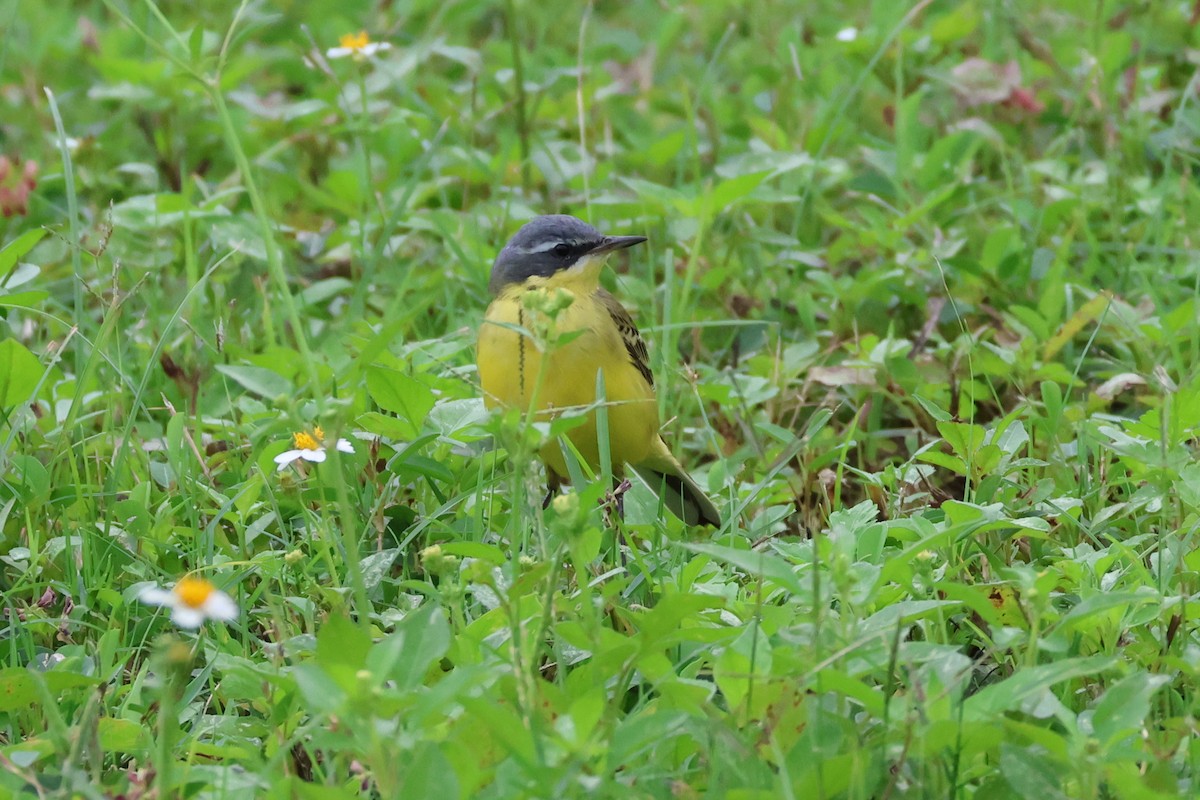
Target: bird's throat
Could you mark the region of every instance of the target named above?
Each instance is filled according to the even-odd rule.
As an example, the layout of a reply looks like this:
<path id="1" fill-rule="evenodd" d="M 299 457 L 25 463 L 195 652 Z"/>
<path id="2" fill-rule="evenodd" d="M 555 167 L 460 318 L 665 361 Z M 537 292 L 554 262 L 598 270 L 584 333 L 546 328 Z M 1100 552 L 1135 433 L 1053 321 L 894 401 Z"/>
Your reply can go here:
<path id="1" fill-rule="evenodd" d="M 526 282 L 527 288 L 565 289 L 578 294 L 587 294 L 599 289 L 600 274 L 607 259 L 607 254 L 593 256 L 584 256 L 569 268 L 563 269 L 545 278 L 534 278 Z M 538 282 L 530 285 L 534 281 Z"/>

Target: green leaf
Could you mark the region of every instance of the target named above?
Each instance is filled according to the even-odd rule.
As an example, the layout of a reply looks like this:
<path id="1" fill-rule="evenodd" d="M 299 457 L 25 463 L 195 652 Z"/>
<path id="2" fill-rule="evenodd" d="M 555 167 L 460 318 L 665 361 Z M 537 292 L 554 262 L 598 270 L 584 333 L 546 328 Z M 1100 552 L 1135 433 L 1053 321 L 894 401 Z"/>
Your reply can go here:
<path id="1" fill-rule="evenodd" d="M 355 425 L 365 432 L 387 439 L 401 441 L 411 438 L 412 426 L 407 420 L 402 420 L 377 412 L 366 412 L 355 418 Z"/>
<path id="2" fill-rule="evenodd" d="M 0 307 L 34 308 L 49 297 L 49 293 L 45 291 L 36 290 L 11 294 L 0 295 Z"/>
<path id="3" fill-rule="evenodd" d="M 859 629 L 862 633 L 893 630 L 901 623 L 908 623 L 916 619 L 926 617 L 939 617 L 943 612 L 962 604 L 955 600 L 907 600 L 893 603 L 884 607 L 877 612 L 857 623 Z"/>
<path id="4" fill-rule="evenodd" d="M 697 543 L 686 543 L 682 546 L 691 551 L 704 554 L 738 567 L 750 575 L 772 581 L 793 594 L 804 594 L 806 590 L 799 578 L 787 562 L 774 555 L 755 551 L 743 550 L 717 545 Z"/>
<path id="5" fill-rule="evenodd" d="M 968 423 L 952 422 L 938 422 L 937 427 L 939 432 L 952 449 L 955 454 L 968 463 L 972 462 L 976 454 L 984 444 L 986 437 L 986 430 L 981 426 Z"/>
<path id="6" fill-rule="evenodd" d="M 460 793 L 457 776 L 450 762 L 435 742 L 420 742 L 413 750 L 409 757 L 411 761 L 403 772 L 403 779 L 396 793 L 396 797 L 402 797 L 406 800 L 439 800 L 458 797 Z"/>
<path id="7" fill-rule="evenodd" d="M 919 394 L 913 394 L 913 399 L 937 422 L 948 422 L 952 420 L 952 415 L 948 412 L 937 405 L 932 401 Z"/>
<path id="8" fill-rule="evenodd" d="M 462 439 L 461 433 L 465 428 L 483 425 L 489 419 L 490 415 L 481 397 L 455 400 L 439 401 L 428 415 L 428 422 L 431 428 L 443 436 Z M 484 436 L 482 432 L 471 439 Z"/>
<path id="9" fill-rule="evenodd" d="M 1097 703 L 1091 716 L 1091 721 L 1094 734 L 1103 745 L 1107 746 L 1141 729 L 1146 718 L 1150 713 L 1150 700 L 1152 695 L 1171 680 L 1169 676 L 1140 671 L 1126 677 L 1109 687 Z"/>
<path id="10" fill-rule="evenodd" d="M 432 390 L 424 383 L 399 371 L 378 365 L 373 365 L 367 369 L 367 389 L 372 399 L 380 408 L 397 415 L 400 420 L 407 422 L 403 435 L 395 438 L 411 438 L 416 436 L 435 403 L 435 397 Z"/>
<path id="11" fill-rule="evenodd" d="M 366 658 L 371 646 L 371 639 L 365 631 L 346 617 L 341 615 L 334 615 L 321 627 L 317 637 L 317 662 L 326 667 L 338 665 L 349 667 L 356 670 L 360 669 L 366 664 Z"/>
<path id="12" fill-rule="evenodd" d="M 17 263 L 19 259 L 30 251 L 47 233 L 46 229 L 37 228 L 27 231 L 3 248 L 0 252 L 0 286 L 8 286 L 7 276 L 9 272 Z"/>
<path id="13" fill-rule="evenodd" d="M 770 674 L 772 655 L 769 641 L 758 625 L 745 627 L 740 636 L 733 642 L 722 649 L 714 664 L 714 678 L 730 708 L 736 709 L 740 707 L 750 691 L 752 682 Z"/>
<path id="14" fill-rule="evenodd" d="M 1052 663 L 1024 668 L 1005 680 L 985 687 L 965 701 L 963 719 L 969 721 L 991 721 L 1004 712 L 1017 708 L 1024 702 L 1033 698 L 1042 691 L 1058 683 L 1084 677 L 1092 677 L 1117 663 L 1117 658 L 1109 656 L 1093 656 L 1061 659 Z"/>
<path id="15" fill-rule="evenodd" d="M 22 667 L 11 667 L 0 671 L 0 712 L 8 712 L 17 710 L 34 704 L 38 695 L 34 675 L 28 670 Z"/>
<path id="16" fill-rule="evenodd" d="M 980 267 L 988 273 L 996 274 L 1004 260 L 1019 247 L 1020 237 L 1014 228 L 1005 226 L 993 227 L 985 240 L 980 257 Z"/>
<path id="17" fill-rule="evenodd" d="M 22 499 L 26 504 L 38 506 L 50 497 L 52 486 L 50 473 L 37 457 L 24 453 L 13 453 L 10 462 L 14 474 L 9 474 L 8 479 L 20 492 Z"/>
<path id="18" fill-rule="evenodd" d="M 433 603 L 427 603 L 408 615 L 400 622 L 395 631 L 372 649 L 367 664 L 374 673 L 388 676 L 400 691 L 407 691 L 423 684 L 429 668 L 447 652 L 452 637 L 448 621 L 441 607 Z"/>
<path id="19" fill-rule="evenodd" d="M 503 550 L 495 545 L 476 542 L 462 541 L 447 542 L 440 545 L 443 552 L 461 557 L 481 559 L 498 566 L 508 562 L 509 558 Z"/>
<path id="20" fill-rule="evenodd" d="M 966 476 L 969 472 L 966 464 L 961 458 L 935 450 L 925 450 L 917 455 L 917 459 L 946 469 L 956 474 Z"/>
<path id="21" fill-rule="evenodd" d="M 291 672 L 299 692 L 310 712 L 321 714 L 329 714 L 340 713 L 346 704 L 348 695 L 346 690 L 316 663 L 310 661 L 296 665 Z"/>
<path id="22" fill-rule="evenodd" d="M 338 277 L 315 282 L 300 293 L 297 299 L 299 304 L 303 306 L 321 303 L 347 292 L 353 288 L 353 284 L 347 279 Z"/>
<path id="23" fill-rule="evenodd" d="M 141 754 L 148 751 L 150 744 L 150 738 L 149 733 L 145 727 L 131 720 L 102 717 L 97 722 L 97 731 L 100 747 L 105 753 Z"/>
<path id="24" fill-rule="evenodd" d="M 719 210 L 727 209 L 738 201 L 750 195 L 764 181 L 768 174 L 766 171 L 741 175 L 722 181 L 714 186 L 707 196 L 712 208 Z"/>
<path id="25" fill-rule="evenodd" d="M 197 25 L 193 29 L 189 38 L 189 49 L 192 62 L 195 63 L 199 62 L 203 54 L 204 30 L 203 26 Z"/>
<path id="26" fill-rule="evenodd" d="M 9 408 L 32 400 L 35 391 L 45 372 L 45 368 L 31 352 L 13 338 L 6 338 L 0 342 L 0 409 Z"/>
<path id="27" fill-rule="evenodd" d="M 1003 741 L 1000 746 L 1000 773 L 1019 797 L 1043 800 L 1066 800 L 1066 796 L 1061 790 L 1061 776 L 1066 772 L 1065 765 L 1053 761 L 1037 746 L 1022 748 Z"/>
<path id="28" fill-rule="evenodd" d="M 365 586 L 369 592 L 373 592 L 381 583 L 388 573 L 401 551 L 397 548 L 391 548 L 369 554 L 361 559 L 360 568 Z"/>
<path id="29" fill-rule="evenodd" d="M 253 394 L 268 400 L 273 400 L 294 393 L 294 388 L 291 382 L 268 368 L 243 365 L 216 365 L 217 371 L 228 377 Z"/>
<path id="30" fill-rule="evenodd" d="M 1160 605 L 1162 601 L 1161 595 L 1150 587 L 1144 586 L 1135 592 L 1123 591 L 1100 592 L 1084 599 L 1073 607 L 1057 622 L 1060 628 L 1072 628 L 1099 615 L 1119 609 L 1122 613 L 1110 615 L 1110 620 L 1115 624 L 1126 610 L 1133 607 L 1146 604 Z"/>

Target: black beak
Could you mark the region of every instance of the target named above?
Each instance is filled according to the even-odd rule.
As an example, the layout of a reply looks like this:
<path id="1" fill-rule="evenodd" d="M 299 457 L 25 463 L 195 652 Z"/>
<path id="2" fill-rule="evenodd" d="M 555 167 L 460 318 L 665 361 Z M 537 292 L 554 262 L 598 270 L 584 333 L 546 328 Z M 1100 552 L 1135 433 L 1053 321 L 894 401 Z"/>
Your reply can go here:
<path id="1" fill-rule="evenodd" d="M 603 238 L 600 243 L 590 250 L 588 254 L 599 254 L 611 252 L 616 250 L 623 249 L 645 242 L 648 238 L 641 236 L 608 236 Z"/>

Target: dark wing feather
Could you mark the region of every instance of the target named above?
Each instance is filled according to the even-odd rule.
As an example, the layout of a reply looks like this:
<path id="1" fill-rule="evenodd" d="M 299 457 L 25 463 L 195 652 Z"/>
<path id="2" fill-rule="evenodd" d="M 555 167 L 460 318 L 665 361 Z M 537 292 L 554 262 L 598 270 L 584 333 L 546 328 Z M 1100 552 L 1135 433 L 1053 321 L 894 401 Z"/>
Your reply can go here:
<path id="1" fill-rule="evenodd" d="M 644 340 L 628 312 L 613 295 L 604 289 L 598 289 L 596 296 L 607 311 L 619 331 L 632 365 L 638 370 L 652 389 L 654 385 L 653 375 L 649 366 L 648 351 Z"/>

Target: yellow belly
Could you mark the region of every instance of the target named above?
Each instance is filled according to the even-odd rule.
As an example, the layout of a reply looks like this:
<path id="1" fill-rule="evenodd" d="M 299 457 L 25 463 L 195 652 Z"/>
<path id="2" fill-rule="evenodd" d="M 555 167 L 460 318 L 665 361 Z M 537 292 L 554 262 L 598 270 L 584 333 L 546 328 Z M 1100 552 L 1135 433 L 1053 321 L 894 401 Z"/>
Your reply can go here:
<path id="1" fill-rule="evenodd" d="M 479 374 L 487 407 L 517 408 L 526 411 L 535 403 L 539 421 L 579 412 L 597 403 L 597 372 L 603 372 L 611 459 L 614 470 L 646 460 L 658 442 L 659 420 L 653 390 L 631 362 L 620 334 L 603 306 L 589 294 L 577 293 L 573 303 L 560 313 L 555 323 L 558 331 L 579 333 L 543 354 L 535 340 L 504 325 L 531 329 L 533 312 L 522 307 L 519 290 L 509 290 L 496 299 L 489 308 L 478 341 Z M 580 454 L 593 469 L 600 467 L 595 408 L 585 412 L 583 423 L 566 433 Z M 540 454 L 549 468 L 562 477 L 569 475 L 560 444 L 554 440 L 543 447 Z"/>

